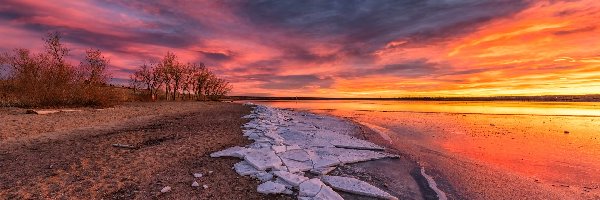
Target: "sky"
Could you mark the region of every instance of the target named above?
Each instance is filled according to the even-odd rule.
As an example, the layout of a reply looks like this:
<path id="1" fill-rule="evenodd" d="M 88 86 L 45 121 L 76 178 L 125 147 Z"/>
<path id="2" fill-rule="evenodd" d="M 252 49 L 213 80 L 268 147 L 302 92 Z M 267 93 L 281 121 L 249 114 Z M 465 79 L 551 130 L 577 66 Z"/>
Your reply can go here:
<path id="1" fill-rule="evenodd" d="M 362 97 L 471 96 L 586 94 L 600 93 L 600 0 L 550 0 L 546 1 L 488 0 L 284 0 L 243 0 L 201 1 L 175 0 L 147 1 L 110 0 L 57 0 L 49 1 L 27 0 L 3 0 L 0 6 L 0 52 L 17 48 L 42 49 L 42 38 L 47 32 L 60 31 L 73 57 L 82 57 L 86 48 L 99 48 L 111 61 L 110 71 L 114 83 L 126 83 L 130 73 L 143 63 L 163 56 L 169 51 L 174 52 L 184 62 L 202 62 L 233 85 L 232 95 L 271 96 Z"/>

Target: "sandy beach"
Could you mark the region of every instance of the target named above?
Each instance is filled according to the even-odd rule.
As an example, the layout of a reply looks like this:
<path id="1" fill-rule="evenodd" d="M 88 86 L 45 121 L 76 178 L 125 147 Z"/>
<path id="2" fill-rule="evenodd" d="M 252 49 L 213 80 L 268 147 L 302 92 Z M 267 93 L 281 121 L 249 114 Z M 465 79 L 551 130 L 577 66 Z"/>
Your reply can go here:
<path id="1" fill-rule="evenodd" d="M 26 109 L 4 108 L 0 111 L 0 139 L 0 199 L 61 199 L 65 198 L 92 199 L 287 199 L 288 197 L 263 195 L 256 192 L 257 181 L 244 177 L 240 177 L 230 168 L 237 160 L 225 158 L 216 160 L 207 156 L 212 152 L 232 146 L 248 144 L 248 140 L 242 136 L 240 126 L 248 121 L 240 117 L 250 112 L 250 108 L 238 104 L 203 102 L 165 102 L 163 103 L 130 103 L 108 109 L 99 110 L 87 108 L 72 112 L 63 112 L 45 115 L 25 114 Z M 116 148 L 112 144 L 123 144 L 134 148 Z M 160 190 L 167 186 L 172 187 L 171 191 L 161 194 Z M 201 187 L 191 187 L 192 181 L 197 181 Z M 193 173 L 202 173 L 202 178 L 194 178 Z"/>

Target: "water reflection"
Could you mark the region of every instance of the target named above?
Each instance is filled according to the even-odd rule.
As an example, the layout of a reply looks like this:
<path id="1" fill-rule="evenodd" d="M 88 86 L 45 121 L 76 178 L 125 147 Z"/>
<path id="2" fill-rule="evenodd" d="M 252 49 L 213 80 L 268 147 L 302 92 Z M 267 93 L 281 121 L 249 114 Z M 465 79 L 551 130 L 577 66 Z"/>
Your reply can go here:
<path id="1" fill-rule="evenodd" d="M 451 174 L 461 170 L 451 167 L 458 166 L 443 159 L 436 153 L 426 152 L 442 152 L 452 158 L 466 158 L 478 163 L 485 163 L 492 166 L 536 180 L 536 184 L 561 185 L 561 189 L 573 190 L 577 193 L 591 191 L 587 188 L 600 188 L 600 122 L 600 107 L 598 103 L 542 102 L 433 102 L 411 101 L 263 101 L 257 103 L 283 108 L 296 108 L 350 118 L 377 131 L 385 133 L 386 140 L 393 141 L 393 145 L 405 152 L 419 158 L 428 163 L 434 163 L 444 169 L 440 170 Z M 479 174 L 464 174 L 460 176 L 453 176 L 456 182 L 470 181 L 468 177 L 483 176 Z"/>
<path id="2" fill-rule="evenodd" d="M 263 103 L 278 107 L 309 109 L 331 109 L 361 111 L 411 112 L 433 112 L 456 113 L 506 114 L 545 115 L 582 116 L 600 116 L 600 103 L 574 102 L 484 102 L 444 101 L 363 101 L 331 100 L 314 100 L 312 101 L 254 101 L 259 103 Z"/>

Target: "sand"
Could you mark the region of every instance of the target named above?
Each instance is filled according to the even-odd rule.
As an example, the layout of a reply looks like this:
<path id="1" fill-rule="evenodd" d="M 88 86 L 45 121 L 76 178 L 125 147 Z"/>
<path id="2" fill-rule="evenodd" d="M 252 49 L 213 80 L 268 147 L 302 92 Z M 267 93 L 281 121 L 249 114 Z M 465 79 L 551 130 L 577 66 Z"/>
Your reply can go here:
<path id="1" fill-rule="evenodd" d="M 64 112 L 45 115 L 25 114 L 25 109 L 9 108 L 0 108 L 0 191 L 0 199 L 59 199 L 66 198 L 89 199 L 287 199 L 282 196 L 268 196 L 257 193 L 256 188 L 259 182 L 246 177 L 239 177 L 231 167 L 238 159 L 211 159 L 208 154 L 229 147 L 248 144 L 248 140 L 242 136 L 240 126 L 248 121 L 239 117 L 249 113 L 251 109 L 240 104 L 191 102 L 176 102 L 174 103 L 130 103 L 110 109 L 98 110 L 83 107 L 82 112 Z M 113 147 L 113 144 L 125 144 L 135 148 L 125 148 Z M 167 186 L 171 187 L 171 191 L 164 193 L 159 192 Z M 203 177 L 195 178 L 193 173 L 202 173 Z M 191 187 L 194 181 L 198 182 L 200 187 Z"/>

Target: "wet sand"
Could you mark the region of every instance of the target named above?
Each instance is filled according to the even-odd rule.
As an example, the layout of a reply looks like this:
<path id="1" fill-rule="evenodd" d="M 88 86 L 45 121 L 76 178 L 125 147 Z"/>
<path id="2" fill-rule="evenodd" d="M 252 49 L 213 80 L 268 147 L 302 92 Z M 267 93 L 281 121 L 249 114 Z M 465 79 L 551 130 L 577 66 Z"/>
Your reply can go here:
<path id="1" fill-rule="evenodd" d="M 600 156 L 600 117 L 584 115 L 578 116 L 515 115 L 501 114 L 470 114 L 439 112 L 415 112 L 391 111 L 372 109 L 377 105 L 370 105 L 371 109 L 363 107 L 328 109 L 321 107 L 312 110 L 310 106 L 305 107 L 287 104 L 273 105 L 283 107 L 290 106 L 309 110 L 313 112 L 342 117 L 355 121 L 381 134 L 380 144 L 387 144 L 416 160 L 424 167 L 450 199 L 600 199 L 600 173 L 598 173 Z"/>
<path id="2" fill-rule="evenodd" d="M 25 109 L 3 108 L 0 112 L 0 131 L 2 135 L 0 142 L 0 199 L 291 199 L 285 196 L 263 195 L 256 192 L 257 181 L 247 177 L 239 177 L 231 167 L 238 160 L 234 159 L 214 159 L 209 157 L 210 153 L 229 147 L 248 144 L 248 140 L 243 137 L 240 126 L 248 121 L 239 117 L 250 113 L 250 108 L 237 104 L 205 102 L 165 102 L 163 103 L 132 103 L 105 110 L 86 109 L 76 112 L 64 112 L 45 115 L 25 114 Z M 190 185 L 196 180 L 201 185 L 207 185 L 208 189 L 195 188 Z M 111 144 L 125 144 L 135 148 L 115 148 Z M 159 191 L 166 186 L 170 186 L 173 190 L 163 194 Z M 193 173 L 202 173 L 204 177 L 194 178 Z"/>

